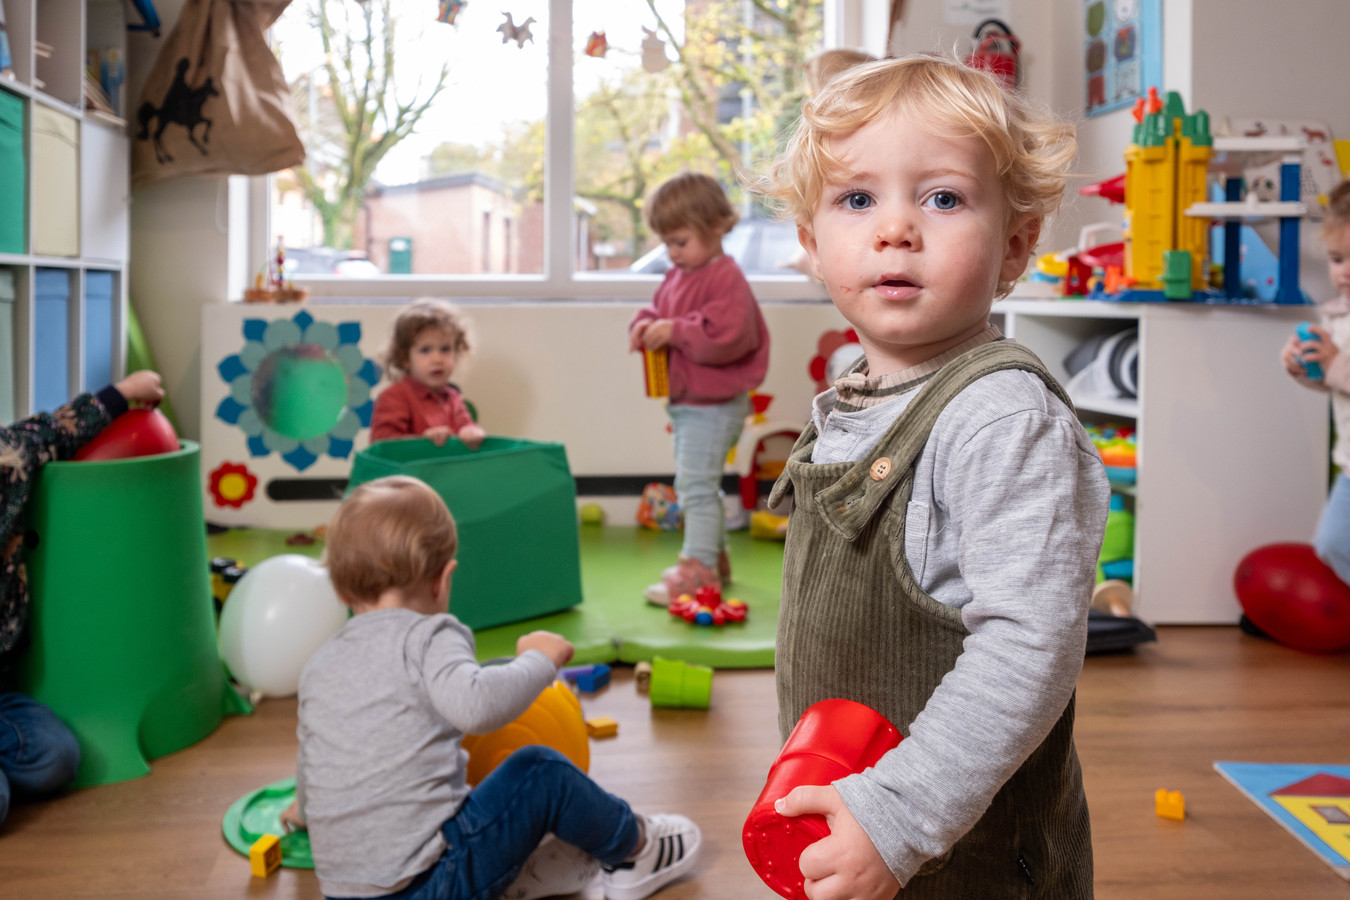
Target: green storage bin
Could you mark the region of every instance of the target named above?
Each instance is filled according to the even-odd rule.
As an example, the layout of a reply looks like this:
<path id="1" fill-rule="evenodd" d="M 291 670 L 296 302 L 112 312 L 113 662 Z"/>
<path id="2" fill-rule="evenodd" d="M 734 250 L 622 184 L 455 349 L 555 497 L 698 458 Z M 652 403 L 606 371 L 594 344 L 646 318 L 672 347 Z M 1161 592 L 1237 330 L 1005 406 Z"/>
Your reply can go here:
<path id="1" fill-rule="evenodd" d="M 32 599 L 29 649 L 17 663 L 17 688 L 50 707 L 75 733 L 82 755 L 75 786 L 108 784 L 148 774 L 148 760 L 180 750 L 212 733 L 225 714 L 249 708 L 228 684 L 218 655 L 201 500 L 199 447 L 185 440 L 177 452 L 104 462 L 52 462 L 43 467 L 34 494 L 30 524 L 40 539 L 28 558 Z"/>
<path id="2" fill-rule="evenodd" d="M 558 612 L 582 602 L 574 480 L 562 444 L 488 437 L 478 451 L 471 451 L 456 439 L 439 448 L 424 438 L 379 442 L 356 454 L 348 488 L 388 475 L 408 475 L 424 481 L 444 499 L 455 518 L 459 536 L 458 567 L 453 577 L 449 611 L 471 629 L 482 629 Z"/>
<path id="3" fill-rule="evenodd" d="M 0 88 L 0 253 L 23 254 L 25 250 L 27 191 L 27 173 L 24 149 L 24 100 Z"/>

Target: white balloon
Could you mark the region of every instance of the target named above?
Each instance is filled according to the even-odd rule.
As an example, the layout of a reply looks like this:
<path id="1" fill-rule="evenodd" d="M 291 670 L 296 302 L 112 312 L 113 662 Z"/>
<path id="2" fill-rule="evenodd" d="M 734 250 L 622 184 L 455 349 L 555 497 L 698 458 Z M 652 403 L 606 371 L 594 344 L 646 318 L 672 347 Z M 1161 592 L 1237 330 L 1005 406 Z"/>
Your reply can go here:
<path id="1" fill-rule="evenodd" d="M 244 687 L 270 697 L 292 696 L 297 692 L 301 671 L 313 653 L 344 626 L 350 612 L 337 598 L 325 567 L 315 560 L 299 554 L 287 554 L 269 558 L 251 567 L 233 588 L 223 606 L 219 628 L 219 653 L 234 678 Z"/>

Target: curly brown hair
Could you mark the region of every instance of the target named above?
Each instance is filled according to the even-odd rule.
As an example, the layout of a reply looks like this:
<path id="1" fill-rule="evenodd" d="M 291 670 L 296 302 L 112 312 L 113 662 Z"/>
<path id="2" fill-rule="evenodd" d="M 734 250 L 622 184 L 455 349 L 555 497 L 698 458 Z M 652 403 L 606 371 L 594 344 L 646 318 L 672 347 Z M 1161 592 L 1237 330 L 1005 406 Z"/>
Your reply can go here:
<path id="1" fill-rule="evenodd" d="M 379 356 L 392 381 L 408 373 L 410 351 L 418 336 L 427 329 L 443 330 L 453 335 L 453 352 L 462 357 L 471 351 L 467 321 L 459 309 L 446 301 L 430 298 L 423 298 L 414 301 L 400 311 L 395 319 L 392 335 Z"/>

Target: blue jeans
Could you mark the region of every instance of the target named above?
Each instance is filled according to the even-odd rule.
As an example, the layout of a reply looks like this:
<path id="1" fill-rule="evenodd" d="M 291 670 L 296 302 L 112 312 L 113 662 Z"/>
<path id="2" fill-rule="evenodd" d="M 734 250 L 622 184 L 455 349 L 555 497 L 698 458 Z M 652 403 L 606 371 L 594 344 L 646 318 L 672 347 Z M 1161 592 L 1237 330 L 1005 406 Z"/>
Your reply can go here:
<path id="1" fill-rule="evenodd" d="M 513 882 L 521 867 L 545 835 L 551 833 L 608 864 L 618 864 L 626 859 L 638 841 L 638 823 L 627 802 L 603 790 L 561 753 L 544 746 L 528 746 L 516 751 L 474 788 L 458 813 L 441 827 L 447 846 L 439 861 L 402 890 L 386 897 L 401 900 L 493 900 Z"/>
<path id="2" fill-rule="evenodd" d="M 74 778 L 80 759 L 79 746 L 74 736 L 49 708 L 18 692 L 0 692 L 0 823 L 6 819 L 12 793 L 17 800 L 36 797 L 56 791 Z"/>
<path id="3" fill-rule="evenodd" d="M 1333 569 L 1343 582 L 1350 584 L 1350 478 L 1340 473 L 1334 483 L 1320 519 L 1313 543 L 1317 556 Z"/>
<path id="4" fill-rule="evenodd" d="M 740 436 L 749 408 L 749 396 L 744 394 L 724 404 L 708 406 L 672 404 L 667 407 L 674 438 L 675 490 L 684 522 L 684 541 L 681 556 L 695 558 L 710 568 L 715 569 L 719 552 L 726 547 L 725 514 L 719 492 L 727 455 Z"/>

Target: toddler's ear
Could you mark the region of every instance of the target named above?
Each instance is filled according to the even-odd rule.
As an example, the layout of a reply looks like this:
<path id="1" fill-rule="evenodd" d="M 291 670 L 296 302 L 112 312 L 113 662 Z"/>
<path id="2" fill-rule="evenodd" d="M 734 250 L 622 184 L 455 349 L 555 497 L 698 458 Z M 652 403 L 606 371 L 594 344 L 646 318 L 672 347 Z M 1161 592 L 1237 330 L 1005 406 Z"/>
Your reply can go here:
<path id="1" fill-rule="evenodd" d="M 1010 224 L 1005 246 L 1003 262 L 1000 271 L 1000 282 L 1015 282 L 1025 271 L 1030 259 L 1031 254 L 1039 239 L 1042 225 L 1042 218 L 1027 215 L 1016 217 Z"/>
<path id="2" fill-rule="evenodd" d="M 824 280 L 820 269 L 818 249 L 813 229 L 806 224 L 798 223 L 797 229 L 799 241 L 807 256 L 807 260 L 802 261 L 801 265 L 793 265 L 805 274 L 813 275 L 819 282 Z"/>

